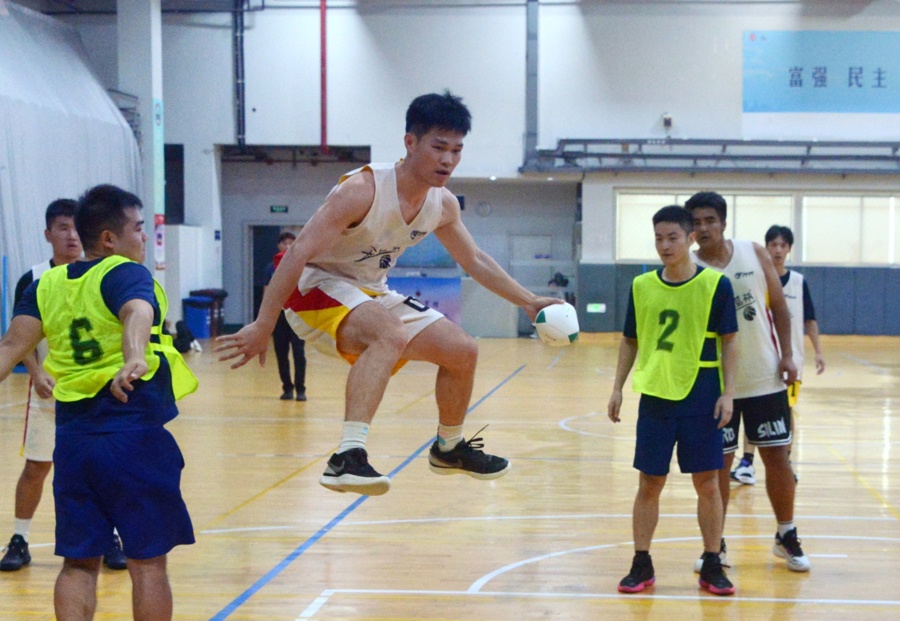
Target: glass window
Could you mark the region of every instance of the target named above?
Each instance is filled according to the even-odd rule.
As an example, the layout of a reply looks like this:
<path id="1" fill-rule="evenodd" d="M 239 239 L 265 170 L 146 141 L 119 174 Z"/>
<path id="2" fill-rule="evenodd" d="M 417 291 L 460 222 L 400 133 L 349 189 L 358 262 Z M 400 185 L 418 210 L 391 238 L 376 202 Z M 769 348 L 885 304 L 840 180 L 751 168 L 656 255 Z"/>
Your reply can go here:
<path id="1" fill-rule="evenodd" d="M 793 228 L 793 197 L 789 195 L 736 195 L 733 205 L 734 217 L 731 222 L 733 237 L 757 242 L 761 245 L 765 245 L 765 234 L 772 225 L 776 224 Z"/>
<path id="2" fill-rule="evenodd" d="M 617 197 L 616 256 L 617 260 L 642 260 L 660 262 L 655 249 L 655 239 L 652 226 L 652 217 L 658 210 L 667 205 L 676 204 L 674 193 L 666 194 L 628 194 L 620 193 Z"/>
<path id="3" fill-rule="evenodd" d="M 891 254 L 892 218 L 891 214 L 893 197 L 862 197 L 861 246 L 861 262 L 867 264 L 883 264 L 892 262 Z"/>
<path id="4" fill-rule="evenodd" d="M 859 264 L 862 258 L 860 249 L 862 198 L 858 196 L 806 196 L 803 200 L 803 261 L 814 263 L 847 264 Z"/>
<path id="5" fill-rule="evenodd" d="M 791 227 L 795 235 L 795 245 L 791 263 L 820 263 L 846 266 L 897 264 L 900 260 L 900 215 L 896 196 L 858 195 L 833 196 L 805 195 L 799 192 L 792 194 L 721 193 L 728 205 L 725 236 L 731 238 L 748 239 L 763 245 L 766 231 L 774 224 Z M 651 226 L 652 215 L 661 207 L 671 204 L 683 205 L 692 193 L 668 192 L 623 193 L 617 194 L 616 259 L 627 261 L 658 261 Z M 793 205 L 802 204 L 798 225 Z"/>

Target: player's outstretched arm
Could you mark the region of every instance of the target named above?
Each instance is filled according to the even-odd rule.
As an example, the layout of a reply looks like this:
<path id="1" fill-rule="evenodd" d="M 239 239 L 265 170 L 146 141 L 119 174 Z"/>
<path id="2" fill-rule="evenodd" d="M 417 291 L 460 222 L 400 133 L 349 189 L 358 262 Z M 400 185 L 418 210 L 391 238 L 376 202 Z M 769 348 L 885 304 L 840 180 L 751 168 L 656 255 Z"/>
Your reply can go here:
<path id="1" fill-rule="evenodd" d="M 269 339 L 285 302 L 297 286 L 303 270 L 310 260 L 332 246 L 344 230 L 362 221 L 374 201 L 375 190 L 374 179 L 371 172 L 365 171 L 350 177 L 331 192 L 324 203 L 303 228 L 295 241 L 289 246 L 266 288 L 256 320 L 245 326 L 235 334 L 218 337 L 214 351 L 222 354 L 219 359 L 223 361 L 236 359 L 231 368 L 241 367 L 258 355 L 260 364 L 264 364 Z"/>
<path id="2" fill-rule="evenodd" d="M 31 353 L 43 337 L 42 322 L 37 318 L 27 315 L 18 315 L 13 317 L 9 329 L 0 342 L 0 382 L 6 379 L 14 367 L 18 363 L 27 355 Z"/>
<path id="3" fill-rule="evenodd" d="M 625 382 L 637 356 L 638 346 L 637 340 L 623 336 L 619 348 L 617 366 L 612 393 L 608 405 L 608 416 L 613 423 L 620 422 L 620 414 L 623 397 L 622 393 Z"/>
<path id="4" fill-rule="evenodd" d="M 444 190 L 443 208 L 441 222 L 434 232 L 443 246 L 464 271 L 480 284 L 497 295 L 522 308 L 533 322 L 541 309 L 552 304 L 560 304 L 564 302 L 556 298 L 538 296 L 530 292 L 513 279 L 493 258 L 479 248 L 461 220 L 458 199 L 448 190 Z"/>
<path id="5" fill-rule="evenodd" d="M 717 401 L 714 410 L 714 418 L 719 421 L 718 428 L 722 428 L 730 422 L 733 414 L 734 384 L 734 379 L 737 362 L 737 354 L 736 333 L 721 335 L 722 351 L 722 368 L 724 388 L 722 394 Z"/>
<path id="6" fill-rule="evenodd" d="M 123 403 L 127 403 L 128 399 L 127 393 L 133 391 L 134 387 L 133 383 L 147 373 L 146 351 L 149 343 L 154 313 L 153 307 L 146 300 L 134 299 L 127 302 L 120 308 L 118 316 L 123 325 L 122 343 L 123 365 L 114 377 L 110 386 L 110 391 L 114 397 Z"/>

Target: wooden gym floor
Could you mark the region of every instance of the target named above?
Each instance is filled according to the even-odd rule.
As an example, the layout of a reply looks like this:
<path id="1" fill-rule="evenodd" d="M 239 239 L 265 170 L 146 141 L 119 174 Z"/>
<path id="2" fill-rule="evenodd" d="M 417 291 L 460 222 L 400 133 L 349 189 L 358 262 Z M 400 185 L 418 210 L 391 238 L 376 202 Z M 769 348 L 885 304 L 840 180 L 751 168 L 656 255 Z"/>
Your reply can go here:
<path id="1" fill-rule="evenodd" d="M 234 372 L 216 360 L 207 341 L 203 353 L 188 356 L 201 381 L 200 391 L 181 402 L 181 416 L 170 425 L 187 459 L 182 487 L 198 533 L 196 546 L 177 548 L 169 557 L 177 620 L 318 621 L 350 620 L 485 621 L 632 619 L 900 619 L 900 380 L 900 338 L 823 337 L 828 369 L 819 377 L 808 364 L 799 406 L 794 462 L 799 478 L 795 520 L 813 567 L 809 574 L 792 573 L 770 552 L 775 526 L 762 480 L 754 486 L 734 486 L 726 533 L 737 595 L 723 599 L 699 590 L 691 565 L 702 551 L 690 478 L 674 469 L 661 500 L 661 517 L 652 550 L 658 583 L 640 595 L 619 595 L 615 584 L 629 569 L 632 554 L 630 513 L 638 476 L 631 466 L 637 398 L 626 396 L 624 423 L 614 427 L 604 414 L 616 362 L 617 335 L 584 335 L 577 346 L 555 350 L 530 339 L 483 339 L 466 437 L 483 427 L 487 450 L 511 458 L 513 469 L 503 478 L 488 483 L 460 476 L 438 477 L 427 470 L 426 455 L 436 427 L 432 366 L 413 362 L 393 378 L 367 444 L 373 465 L 394 478 L 388 495 L 372 498 L 328 492 L 316 482 L 339 438 L 346 364 L 309 352 L 308 403 L 282 402 L 273 356 L 264 370 L 255 363 Z M 0 575 L 0 619 L 25 621 L 53 619 L 52 588 L 61 561 L 53 555 L 53 503 L 49 480 L 31 532 L 33 564 L 18 572 Z M 14 375 L 0 387 L 0 440 L 5 457 L 0 473 L 0 535 L 5 543 L 12 531 L 14 487 L 24 461 L 18 456 L 27 376 Z M 97 620 L 130 619 L 130 583 L 127 572 L 102 571 Z"/>

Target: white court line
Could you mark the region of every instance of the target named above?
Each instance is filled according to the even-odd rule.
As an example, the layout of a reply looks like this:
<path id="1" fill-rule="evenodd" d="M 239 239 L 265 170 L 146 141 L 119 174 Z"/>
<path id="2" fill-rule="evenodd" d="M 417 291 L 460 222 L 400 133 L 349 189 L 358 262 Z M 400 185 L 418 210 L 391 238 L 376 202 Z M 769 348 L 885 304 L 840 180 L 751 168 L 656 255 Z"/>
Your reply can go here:
<path id="1" fill-rule="evenodd" d="M 557 424 L 561 429 L 582 435 L 591 437 L 608 438 L 615 440 L 634 442 L 634 435 L 614 435 L 597 433 L 585 431 L 574 428 L 569 425 L 570 421 L 578 419 L 584 419 L 596 416 L 605 416 L 607 414 L 593 411 L 586 414 L 573 416 L 562 420 Z M 610 422 L 611 426 L 614 423 Z"/>
<path id="2" fill-rule="evenodd" d="M 252 527 L 213 529 L 209 529 L 201 531 L 199 533 L 205 535 L 212 534 L 217 534 L 243 532 L 260 532 L 286 530 L 297 530 L 302 523 L 292 525 L 260 527 Z"/>
<path id="3" fill-rule="evenodd" d="M 334 593 L 334 590 L 326 590 L 307 607 L 294 621 L 304 621 L 312 618 Z"/>
<path id="4" fill-rule="evenodd" d="M 891 370 L 880 366 L 870 362 L 864 359 L 845 353 L 839 354 L 846 359 L 856 363 L 867 367 L 880 374 L 891 374 Z"/>
<path id="5" fill-rule="evenodd" d="M 24 401 L 18 401 L 6 403 L 0 403 L 0 408 L 15 407 L 23 406 L 27 405 L 28 401 L 26 400 Z"/>
<path id="6" fill-rule="evenodd" d="M 497 516 L 423 518 L 392 519 L 388 520 L 347 521 L 341 524 L 345 527 L 360 526 L 387 526 L 403 524 L 428 524 L 454 522 L 491 522 L 539 520 L 632 519 L 632 514 L 592 514 Z M 295 530 L 304 524 L 315 523 L 310 520 L 291 525 L 244 527 L 200 530 L 203 535 L 243 532 L 291 530 Z M 864 522 L 895 522 L 896 518 L 880 516 L 869 517 L 861 516 L 830 516 L 826 515 L 812 516 L 804 515 L 801 520 L 859 521 Z M 751 514 L 729 514 L 729 519 L 771 520 L 771 516 Z M 685 519 L 696 520 L 696 513 L 688 514 L 660 514 L 660 518 L 669 519 Z"/>
<path id="7" fill-rule="evenodd" d="M 850 605 L 857 606 L 900 606 L 900 600 L 860 600 L 838 599 L 796 598 L 753 597 L 732 596 L 726 597 L 711 597 L 703 595 L 669 595 L 602 593 L 578 593 L 564 592 L 558 593 L 534 592 L 483 591 L 475 593 L 466 591 L 413 590 L 391 589 L 328 589 L 318 598 L 298 617 L 296 621 L 306 621 L 325 604 L 330 597 L 340 594 L 357 595 L 415 596 L 432 598 L 436 596 L 459 596 L 494 597 L 528 599 L 571 599 L 632 600 L 636 599 L 678 601 L 701 601 L 711 603 L 747 602 L 752 603 L 808 604 Z M 307 614 L 314 605 L 315 607 L 311 614 Z"/>
<path id="8" fill-rule="evenodd" d="M 523 566 L 548 559 L 575 553 L 579 553 L 628 545 L 633 545 L 633 542 L 623 542 L 616 544 L 605 544 L 558 551 L 536 556 L 509 564 L 485 575 L 474 582 L 467 591 L 473 593 L 480 592 L 484 585 L 495 578 Z M 900 542 L 900 538 L 882 537 L 836 536 L 812 536 L 804 535 L 803 540 L 838 540 L 894 542 Z M 653 543 L 661 543 L 691 541 L 698 541 L 703 539 L 699 536 L 659 539 Z M 771 535 L 728 535 L 727 540 L 742 539 L 770 539 Z"/>

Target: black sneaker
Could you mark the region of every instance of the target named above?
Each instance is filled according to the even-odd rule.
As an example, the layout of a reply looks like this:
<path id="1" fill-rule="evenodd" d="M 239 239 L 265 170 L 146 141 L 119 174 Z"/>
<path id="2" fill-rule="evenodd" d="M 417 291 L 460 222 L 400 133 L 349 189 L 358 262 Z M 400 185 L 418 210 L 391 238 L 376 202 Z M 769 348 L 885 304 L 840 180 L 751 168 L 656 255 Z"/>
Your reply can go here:
<path id="1" fill-rule="evenodd" d="M 329 460 L 325 471 L 319 481 L 321 485 L 331 490 L 339 492 L 352 492 L 360 494 L 373 496 L 382 495 L 388 492 L 390 488 L 390 479 L 374 470 L 369 464 L 366 449 L 354 448 L 339 454 L 333 454 Z"/>
<path id="2" fill-rule="evenodd" d="M 793 528 L 783 536 L 775 535 L 775 544 L 772 551 L 775 555 L 785 559 L 790 570 L 800 572 L 805 572 L 810 570 L 811 566 L 810 562 L 802 550 L 796 528 Z"/>
<path id="3" fill-rule="evenodd" d="M 444 475 L 455 474 L 466 474 L 474 478 L 485 480 L 498 478 L 504 475 L 510 468 L 510 462 L 503 458 L 487 454 L 482 451 L 484 445 L 481 437 L 474 437 L 468 441 L 462 440 L 458 445 L 448 452 L 441 452 L 437 439 L 433 444 L 430 450 L 428 461 L 430 469 L 435 473 Z M 483 432 L 484 427 L 475 434 Z"/>
<path id="4" fill-rule="evenodd" d="M 653 566 L 649 554 L 643 560 L 636 554 L 633 560 L 632 566 L 629 574 L 621 580 L 618 586 L 618 591 L 624 593 L 635 593 L 643 591 L 647 587 L 652 586 L 655 582 L 655 576 Z"/>
<path id="5" fill-rule="evenodd" d="M 31 562 L 31 556 L 29 552 L 28 544 L 21 535 L 15 534 L 12 537 L 8 545 L 5 549 L 5 553 L 0 563 L 0 571 L 15 571 L 20 569 Z"/>
<path id="6" fill-rule="evenodd" d="M 702 568 L 700 572 L 699 585 L 713 594 L 718 595 L 730 595 L 735 592 L 735 588 L 725 574 L 718 554 L 714 553 L 704 553 Z"/>
<path id="7" fill-rule="evenodd" d="M 727 557 L 727 549 L 724 537 L 721 539 L 719 556 L 720 564 L 724 567 L 731 567 Z M 701 572 L 704 560 L 704 555 L 703 554 L 695 561 L 694 570 L 697 574 Z"/>
<path id="8" fill-rule="evenodd" d="M 298 391 L 296 395 L 296 401 L 304 402 L 307 401 L 307 397 L 305 391 Z"/>
<path id="9" fill-rule="evenodd" d="M 127 562 L 121 543 L 120 538 L 114 534 L 113 539 L 112 546 L 108 552 L 103 556 L 103 564 L 108 568 L 112 570 L 123 570 L 127 569 Z"/>
<path id="10" fill-rule="evenodd" d="M 292 388 L 291 390 L 287 390 L 283 392 L 283 394 L 278 398 L 281 400 L 293 400 L 294 398 L 294 392 Z"/>

